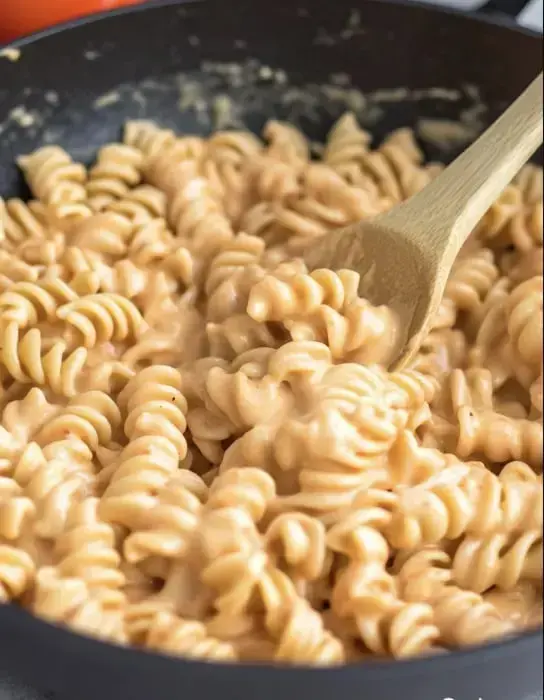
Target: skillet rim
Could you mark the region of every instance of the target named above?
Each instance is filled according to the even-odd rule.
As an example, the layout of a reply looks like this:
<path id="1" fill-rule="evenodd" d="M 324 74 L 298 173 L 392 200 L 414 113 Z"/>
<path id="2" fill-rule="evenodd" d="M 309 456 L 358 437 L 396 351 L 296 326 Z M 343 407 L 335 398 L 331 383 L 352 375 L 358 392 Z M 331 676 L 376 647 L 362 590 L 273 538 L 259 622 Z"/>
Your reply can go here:
<path id="1" fill-rule="evenodd" d="M 119 667 L 126 663 L 133 669 L 137 659 L 157 667 L 175 664 L 180 670 L 185 666 L 223 669 L 232 675 L 252 669 L 278 671 L 293 678 L 298 677 L 303 673 L 326 674 L 366 673 L 366 679 L 377 681 L 393 673 L 409 676 L 427 672 L 436 674 L 477 664 L 495 657 L 496 662 L 516 647 L 519 654 L 523 645 L 527 648 L 543 640 L 544 629 L 527 631 L 497 641 L 451 651 L 443 655 L 353 664 L 324 668 L 302 665 L 297 666 L 277 665 L 262 663 L 238 663 L 212 662 L 170 656 L 153 651 L 146 651 L 133 647 L 125 647 L 77 633 L 34 616 L 27 611 L 11 604 L 0 604 L 0 620 L 12 618 L 12 625 L 21 622 L 29 628 L 28 632 L 56 634 L 60 646 L 71 647 L 74 654 L 107 655 L 108 662 L 112 664 L 117 656 Z M 203 4 L 222 4 L 222 0 L 157 0 L 151 3 L 143 3 L 79 17 L 18 38 L 6 44 L 0 44 L 0 59 L 6 49 L 20 50 L 43 39 L 83 26 L 117 17 L 168 7 Z M 539 32 L 517 24 L 511 18 L 467 12 L 453 8 L 431 5 L 420 0 L 365 0 L 370 3 L 404 7 L 447 17 L 451 16 L 478 23 L 483 27 L 495 26 L 542 42 L 542 36 Z"/>
<path id="2" fill-rule="evenodd" d="M 19 49 L 47 37 L 84 25 L 114 17 L 149 11 L 159 8 L 171 6 L 192 5 L 207 3 L 222 5 L 221 0 L 154 0 L 150 3 L 143 2 L 87 15 L 63 22 L 26 35 L 21 36 L 11 42 L 0 44 L 0 52 L 10 48 Z M 522 25 L 516 24 L 515 19 L 507 16 L 491 15 L 475 12 L 471 13 L 451 7 L 435 6 L 421 0 L 370 0 L 371 3 L 378 3 L 395 6 L 412 7 L 435 14 L 458 17 L 484 25 L 501 27 L 531 38 L 539 39 L 543 38 L 541 33 Z"/>
<path id="3" fill-rule="evenodd" d="M 502 656 L 507 656 L 515 649 L 519 654 L 522 647 L 528 648 L 543 641 L 543 629 L 528 631 L 489 643 L 456 649 L 443 654 L 392 660 L 379 660 L 367 663 L 348 663 L 343 665 L 326 667 L 303 665 L 292 666 L 261 662 L 257 663 L 239 662 L 233 663 L 184 658 L 129 646 L 122 646 L 83 634 L 44 620 L 13 604 L 0 604 L 0 621 L 11 620 L 12 626 L 21 623 L 28 628 L 27 632 L 35 636 L 54 633 L 59 641 L 56 647 L 70 648 L 72 654 L 84 654 L 94 657 L 106 653 L 108 664 L 116 663 L 121 671 L 124 666 L 133 670 L 138 658 L 142 663 L 156 664 L 156 672 L 160 673 L 160 665 L 195 666 L 207 668 L 211 666 L 229 672 L 233 675 L 242 671 L 255 669 L 277 671 L 292 676 L 300 676 L 301 672 L 319 674 L 358 673 L 362 671 L 366 674 L 366 680 L 378 682 L 393 673 L 401 673 L 405 678 L 423 673 L 439 674 L 465 669 L 485 661 L 499 661 Z M 154 671 L 148 667 L 147 672 Z"/>

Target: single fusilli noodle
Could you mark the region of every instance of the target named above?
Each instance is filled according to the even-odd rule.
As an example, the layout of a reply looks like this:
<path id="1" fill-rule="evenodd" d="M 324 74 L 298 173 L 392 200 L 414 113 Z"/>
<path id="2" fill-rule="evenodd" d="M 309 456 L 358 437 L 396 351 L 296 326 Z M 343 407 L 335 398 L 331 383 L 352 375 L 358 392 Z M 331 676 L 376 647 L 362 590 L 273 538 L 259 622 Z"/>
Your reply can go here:
<path id="1" fill-rule="evenodd" d="M 133 187 L 139 184 L 141 177 L 141 170 L 143 163 L 143 154 L 137 149 L 124 144 L 110 144 L 99 151 L 96 164 L 90 169 L 88 182 L 86 187 L 89 203 L 94 210 L 99 211 L 105 208 L 113 201 L 121 199 Z"/>
<path id="2" fill-rule="evenodd" d="M 429 603 L 421 602 L 412 603 L 404 601 L 399 597 L 395 580 L 377 563 L 370 565 L 353 561 L 339 574 L 333 593 L 333 609 L 337 609 L 337 614 L 353 624 L 355 636 L 359 638 L 367 649 L 378 655 L 390 654 L 398 658 L 407 657 L 431 652 L 437 643 L 440 633 L 434 622 L 433 608 Z"/>
<path id="3" fill-rule="evenodd" d="M 119 567 L 121 557 L 116 550 L 116 538 L 112 526 L 102 521 L 98 515 L 98 498 L 88 498 L 79 503 L 75 503 L 69 512 L 63 533 L 56 539 L 54 556 L 57 561 L 57 570 L 60 576 L 67 578 L 75 578 L 85 582 L 89 594 L 98 596 L 103 604 L 111 608 L 118 606 L 124 602 L 124 596 L 120 590 L 125 583 L 125 579 Z"/>
<path id="4" fill-rule="evenodd" d="M 149 511 L 145 529 L 132 532 L 125 541 L 123 551 L 126 560 L 130 563 L 137 563 L 150 556 L 159 556 L 168 558 L 179 559 L 188 552 L 192 538 L 199 523 L 199 518 L 202 507 L 202 501 L 207 493 L 207 489 L 201 478 L 187 470 L 182 470 L 157 491 L 156 503 Z"/>
<path id="5" fill-rule="evenodd" d="M 0 230 L 2 243 L 8 250 L 16 248 L 20 244 L 31 239 L 45 240 L 49 223 L 47 211 L 44 205 L 37 201 L 25 202 L 16 198 L 5 201 L 0 196 Z"/>
<path id="6" fill-rule="evenodd" d="M 482 593 L 494 586 L 503 589 L 513 588 L 520 580 L 540 581 L 542 577 L 542 532 L 537 530 L 529 530 L 520 534 L 513 535 L 498 533 L 482 538 L 467 536 L 461 542 L 455 553 L 453 560 L 453 569 L 454 579 L 462 588 Z"/>
<path id="7" fill-rule="evenodd" d="M 91 348 L 98 344 L 111 341 L 123 341 L 128 342 L 139 337 L 147 328 L 146 323 L 133 303 L 125 297 L 118 294 L 101 293 L 82 297 L 74 302 L 61 306 L 57 311 L 57 317 L 81 334 L 81 340 L 84 347 Z"/>
<path id="8" fill-rule="evenodd" d="M 22 334 L 16 322 L 10 322 L 0 335 L 1 341 L 0 356 L 4 366 L 14 380 L 23 383 L 33 383 L 38 386 L 48 386 L 57 394 L 63 396 L 75 396 L 77 389 L 77 381 L 86 362 L 87 356 L 87 351 L 81 347 L 76 348 L 70 353 L 67 348 L 67 344 L 62 341 L 55 342 L 49 349 L 45 348 L 41 333 L 37 328 L 32 328 Z"/>
<path id="9" fill-rule="evenodd" d="M 118 643 L 125 643 L 126 639 L 122 609 L 118 606 L 111 608 L 108 604 L 108 600 L 103 601 L 99 595 L 93 596 L 82 579 L 61 576 L 55 567 L 43 567 L 37 572 L 32 607 L 33 612 L 47 620 L 66 625 L 83 634 Z"/>
<path id="10" fill-rule="evenodd" d="M 513 629 L 513 625 L 502 617 L 497 609 L 477 593 L 459 588 L 452 583 L 451 558 L 442 550 L 430 547 L 408 555 L 406 561 L 400 565 L 398 574 L 401 594 L 408 600 L 416 602 L 423 600 L 433 605 L 435 622 L 440 632 L 442 643 L 449 647 L 460 645 L 473 645 L 509 634 Z"/>
<path id="11" fill-rule="evenodd" d="M 45 146 L 30 154 L 19 158 L 18 163 L 24 174 L 34 195 L 46 205 L 51 207 L 54 216 L 60 219 L 84 216 L 89 212 L 86 202 L 85 182 L 87 178 L 85 166 L 74 162 L 70 156 L 59 146 Z"/>
<path id="12" fill-rule="evenodd" d="M 35 565 L 31 556 L 23 549 L 3 544 L 0 542 L 0 603 L 4 603 L 16 600 L 31 586 L 35 575 Z"/>
<path id="13" fill-rule="evenodd" d="M 20 282 L 13 285 L 0 296 L 0 326 L 14 321 L 21 329 L 42 321 L 52 322 L 55 318 L 57 310 L 60 306 L 78 298 L 78 293 L 70 286 L 58 279 L 47 279 L 36 282 Z"/>

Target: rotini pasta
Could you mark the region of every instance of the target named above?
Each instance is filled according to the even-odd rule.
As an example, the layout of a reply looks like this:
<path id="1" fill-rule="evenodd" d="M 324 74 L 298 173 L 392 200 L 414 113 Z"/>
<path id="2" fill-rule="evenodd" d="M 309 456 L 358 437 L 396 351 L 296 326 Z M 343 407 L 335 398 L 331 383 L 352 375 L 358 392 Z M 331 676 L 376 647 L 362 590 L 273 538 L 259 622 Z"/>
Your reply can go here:
<path id="1" fill-rule="evenodd" d="M 43 566 L 36 574 L 35 590 L 31 609 L 38 615 L 47 620 L 66 625 L 81 633 L 121 644 L 126 641 L 122 608 L 117 607 L 108 607 L 107 601 L 102 601 L 99 595 L 93 596 L 82 579 L 76 578 L 62 577 L 55 567 Z"/>
<path id="2" fill-rule="evenodd" d="M 58 146 L 46 146 L 29 155 L 19 157 L 18 163 L 24 174 L 34 195 L 44 204 L 50 208 L 53 216 L 58 219 L 78 218 L 87 216 L 91 211 L 86 204 L 86 196 L 85 183 L 87 176 L 85 167 L 79 163 L 75 163 L 65 151 Z"/>
<path id="3" fill-rule="evenodd" d="M 509 634 L 513 629 L 512 622 L 504 619 L 499 610 L 475 592 L 464 590 L 454 585 L 450 557 L 442 550 L 430 547 L 408 555 L 406 561 L 400 565 L 398 576 L 402 595 L 408 600 L 419 601 L 423 600 L 432 604 L 435 612 L 434 619 L 445 645 L 452 647 L 459 645 L 473 645 Z"/>
<path id="4" fill-rule="evenodd" d="M 39 273 L 36 268 L 22 260 L 18 257 L 6 251 L 0 250 L 0 293 L 6 290 L 17 282 L 36 282 Z"/>
<path id="5" fill-rule="evenodd" d="M 7 323 L 14 322 L 21 328 L 25 328 L 43 321 L 54 321 L 57 309 L 62 305 L 78 298 L 78 293 L 70 286 L 58 279 L 45 279 L 36 283 L 28 282 L 21 282 L 14 285 L 0 296 L 0 323 L 3 327 Z"/>
<path id="6" fill-rule="evenodd" d="M 102 293 L 83 297 L 74 302 L 61 306 L 57 311 L 57 317 L 73 328 L 80 332 L 83 346 L 87 348 L 93 348 L 97 343 L 127 341 L 138 338 L 147 328 L 146 323 L 133 303 L 122 295 Z"/>
<path id="7" fill-rule="evenodd" d="M 149 512 L 145 530 L 131 532 L 125 541 L 123 550 L 126 560 L 130 563 L 137 563 L 150 556 L 157 556 L 171 558 L 178 560 L 188 552 L 192 538 L 199 523 L 199 516 L 202 506 L 202 502 L 207 494 L 207 489 L 201 478 L 187 470 L 182 470 L 157 491 L 156 504 Z"/>
<path id="8" fill-rule="evenodd" d="M 4 366 L 14 380 L 23 383 L 33 383 L 39 386 L 48 386 L 56 393 L 62 396 L 75 396 L 77 389 L 77 380 L 85 364 L 87 357 L 86 349 L 80 347 L 67 354 L 67 345 L 62 341 L 55 342 L 50 349 L 44 352 L 44 341 L 38 328 L 33 328 L 24 333 L 21 339 L 18 324 L 12 321 L 1 334 L 1 360 Z"/>
<path id="9" fill-rule="evenodd" d="M 86 186 L 88 201 L 93 210 L 99 211 L 105 208 L 112 202 L 123 198 L 129 190 L 139 184 L 141 177 L 141 169 L 143 165 L 143 154 L 137 149 L 124 144 L 111 144 L 101 149 L 98 155 L 96 164 L 90 169 L 88 182 Z"/>
<path id="10" fill-rule="evenodd" d="M 86 584 L 89 594 L 99 596 L 102 603 L 109 608 L 114 607 L 123 602 L 124 596 L 120 591 L 126 580 L 119 567 L 121 558 L 115 548 L 116 540 L 113 528 L 98 518 L 98 498 L 88 498 L 79 503 L 74 503 L 68 515 L 64 531 L 58 538 L 55 544 L 54 556 L 57 561 L 57 569 L 60 576 L 82 580 Z"/>
<path id="11" fill-rule="evenodd" d="M 19 245 L 31 239 L 37 239 L 44 242 L 47 238 L 48 218 L 47 211 L 43 204 L 35 200 L 26 203 L 19 199 L 12 199 L 5 201 L 0 197 L 0 237 L 2 244 L 7 250 L 14 249 Z"/>
<path id="12" fill-rule="evenodd" d="M 23 549 L 2 544 L 0 544 L 0 603 L 9 602 L 13 600 L 17 600 L 32 584 L 35 574 L 35 565 L 31 556 Z"/>
<path id="13" fill-rule="evenodd" d="M 426 185 L 443 166 L 426 163 L 410 129 L 399 129 L 375 147 L 352 113 L 333 125 L 322 151 L 291 124 L 271 119 L 260 138 L 246 131 L 219 131 L 208 137 L 176 133 L 149 121 L 129 121 L 120 142 L 102 146 L 88 170 L 59 146 L 46 146 L 17 160 L 34 198 L 0 200 L 0 603 L 21 606 L 44 618 L 97 638 L 191 659 L 326 666 L 439 653 L 500 638 L 542 623 L 542 298 L 542 172 L 528 165 L 491 207 L 460 252 L 429 334 L 409 368 L 393 373 L 386 367 L 397 342 L 395 313 L 361 298 L 356 270 L 308 269 L 301 254 L 322 235 L 390 208 Z"/>

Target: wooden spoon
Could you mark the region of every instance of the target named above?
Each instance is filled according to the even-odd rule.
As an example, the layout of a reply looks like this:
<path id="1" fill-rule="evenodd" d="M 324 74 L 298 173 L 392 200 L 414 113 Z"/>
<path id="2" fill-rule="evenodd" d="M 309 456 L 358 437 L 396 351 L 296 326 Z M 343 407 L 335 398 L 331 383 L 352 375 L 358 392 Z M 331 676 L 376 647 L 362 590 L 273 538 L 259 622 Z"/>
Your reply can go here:
<path id="1" fill-rule="evenodd" d="M 543 141 L 543 87 L 541 74 L 482 136 L 418 194 L 384 214 L 331 233 L 321 239 L 304 257 L 310 268 L 353 269 L 361 274 L 360 295 L 374 304 L 387 304 L 398 316 L 399 336 L 392 363 L 395 368 L 403 367 L 414 355 L 428 331 L 440 303 L 451 268 L 461 247 L 480 219 Z"/>

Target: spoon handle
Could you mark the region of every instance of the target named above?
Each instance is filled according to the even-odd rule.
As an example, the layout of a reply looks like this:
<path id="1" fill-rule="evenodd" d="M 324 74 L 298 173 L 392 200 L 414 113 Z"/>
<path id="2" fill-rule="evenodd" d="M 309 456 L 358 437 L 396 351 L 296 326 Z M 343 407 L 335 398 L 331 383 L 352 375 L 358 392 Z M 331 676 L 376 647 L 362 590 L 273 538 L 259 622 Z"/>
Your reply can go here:
<path id="1" fill-rule="evenodd" d="M 419 242 L 426 250 L 433 249 L 436 257 L 453 261 L 468 236 L 485 213 L 542 142 L 543 138 L 543 78 L 542 72 L 496 122 L 420 193 L 401 206 L 405 220 L 410 219 L 410 232 L 413 240 L 421 237 Z"/>

